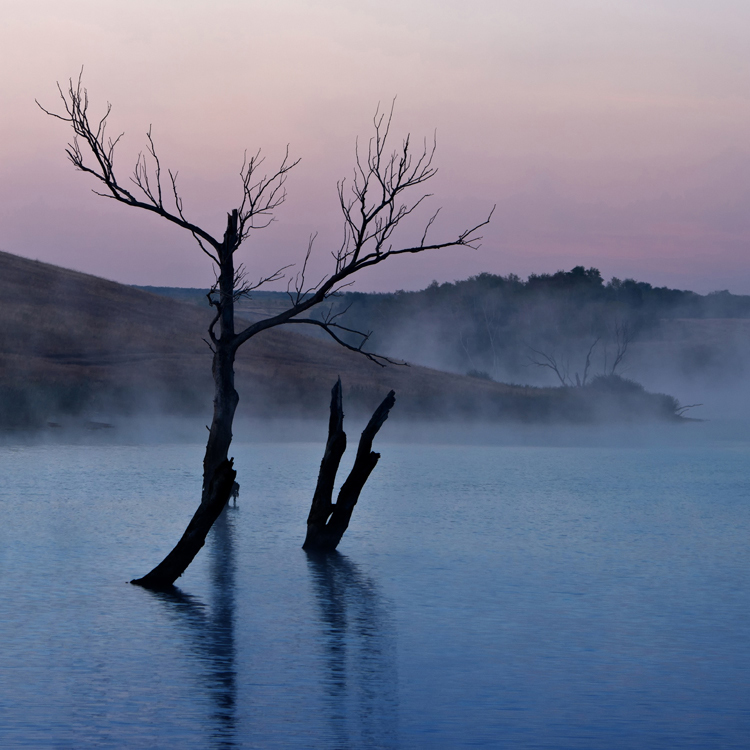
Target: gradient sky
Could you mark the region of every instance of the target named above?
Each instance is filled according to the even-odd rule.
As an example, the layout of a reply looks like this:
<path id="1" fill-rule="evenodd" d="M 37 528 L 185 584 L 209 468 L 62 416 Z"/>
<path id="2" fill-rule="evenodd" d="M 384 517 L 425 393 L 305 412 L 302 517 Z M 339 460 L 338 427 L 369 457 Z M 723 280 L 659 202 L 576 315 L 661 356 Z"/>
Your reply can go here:
<path id="1" fill-rule="evenodd" d="M 399 259 L 366 273 L 356 287 L 363 290 L 412 289 L 481 272 L 530 274 L 593 264 L 607 277 L 631 277 L 673 287 L 750 293 L 750 2 L 730 0 L 397 0 L 276 0 L 272 3 L 249 0 L 3 0 L 0 46 L 4 71 L 0 120 L 0 249 L 130 283 L 205 287 L 213 278 L 210 265 L 189 236 L 157 219 L 90 194 L 93 183 L 66 163 L 63 150 L 69 136 L 64 124 L 42 115 L 33 100 L 56 107 L 55 82 L 76 75 L 82 65 L 94 112 L 113 102 L 112 129 L 126 132 L 116 161 L 123 177 L 129 172 L 150 123 L 164 164 L 179 170 L 187 216 L 219 234 L 238 194 L 238 171 L 244 150 L 262 148 L 272 165 L 287 146 L 303 161 L 289 178 L 287 203 L 277 212 L 278 223 L 255 235 L 241 255 L 253 275 L 299 259 L 313 230 L 320 232 L 311 275 L 330 269 L 330 249 L 341 236 L 335 181 L 350 174 L 356 137 L 368 138 L 376 105 L 396 98 L 395 131 L 422 137 L 437 129 L 439 174 L 432 186 L 434 207 L 444 206 L 436 237 L 482 219 L 495 202 L 498 208 L 480 248 Z"/>

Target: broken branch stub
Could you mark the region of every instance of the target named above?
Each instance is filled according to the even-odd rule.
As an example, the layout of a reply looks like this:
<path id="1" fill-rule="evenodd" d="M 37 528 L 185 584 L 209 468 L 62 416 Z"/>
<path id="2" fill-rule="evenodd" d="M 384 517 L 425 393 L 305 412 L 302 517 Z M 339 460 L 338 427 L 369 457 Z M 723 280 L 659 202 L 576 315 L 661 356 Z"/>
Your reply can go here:
<path id="1" fill-rule="evenodd" d="M 341 382 L 340 377 L 332 390 L 331 409 L 328 438 L 307 523 L 307 534 L 302 548 L 308 551 L 331 551 L 335 550 L 348 527 L 355 506 L 366 482 L 381 456 L 372 451 L 372 444 L 375 436 L 386 420 L 395 402 L 395 392 L 391 391 L 377 408 L 361 435 L 353 468 L 339 491 L 336 504 L 332 502 L 333 488 L 340 461 L 346 448 L 346 436 L 343 429 L 343 411 Z"/>

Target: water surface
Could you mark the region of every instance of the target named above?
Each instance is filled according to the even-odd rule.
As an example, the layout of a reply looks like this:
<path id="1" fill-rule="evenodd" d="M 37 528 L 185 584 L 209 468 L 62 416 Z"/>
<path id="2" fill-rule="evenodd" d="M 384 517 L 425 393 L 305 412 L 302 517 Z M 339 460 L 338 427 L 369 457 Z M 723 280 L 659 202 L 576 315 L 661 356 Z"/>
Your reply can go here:
<path id="1" fill-rule="evenodd" d="M 184 530 L 198 500 L 202 446 L 189 444 L 7 445 L 0 447 L 0 640 L 0 745 L 4 747 L 96 748 L 719 748 L 746 747 L 750 733 L 750 597 L 746 586 L 750 521 L 750 443 L 741 429 L 727 438 L 696 425 L 695 440 L 677 432 L 632 434 L 625 440 L 554 438 L 547 444 L 451 444 L 379 443 L 383 456 L 362 497 L 337 556 L 312 558 L 299 549 L 323 444 L 249 442 L 233 446 L 242 490 L 237 508 L 229 507 L 173 594 L 153 594 L 125 583 L 159 561 Z"/>

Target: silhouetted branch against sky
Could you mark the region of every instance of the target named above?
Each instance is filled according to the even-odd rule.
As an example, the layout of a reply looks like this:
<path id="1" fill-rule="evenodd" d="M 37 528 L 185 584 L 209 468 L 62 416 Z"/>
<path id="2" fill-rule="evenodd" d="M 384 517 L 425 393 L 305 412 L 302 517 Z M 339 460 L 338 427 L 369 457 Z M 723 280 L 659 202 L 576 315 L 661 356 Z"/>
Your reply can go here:
<path id="1" fill-rule="evenodd" d="M 386 113 L 378 108 L 373 120 L 374 134 L 369 138 L 366 150 L 355 146 L 355 167 L 352 182 L 339 181 L 338 194 L 344 227 L 344 241 L 333 253 L 334 269 L 315 284 L 305 288 L 306 273 L 316 234 L 311 235 L 290 299 L 290 305 L 285 311 L 250 325 L 235 335 L 237 348 L 260 331 L 294 321 L 319 326 L 338 343 L 380 364 L 392 361 L 363 349 L 371 334 L 346 327 L 332 319 L 301 319 L 302 315 L 349 284 L 353 276 L 364 269 L 381 264 L 393 256 L 454 248 L 477 248 L 482 238 L 479 231 L 490 222 L 494 207 L 485 219 L 456 233 L 433 239 L 433 226 L 438 212 L 430 213 L 416 233 L 412 230 L 400 236 L 398 231 L 416 215 L 416 211 L 431 195 L 421 187 L 438 173 L 433 164 L 436 148 L 436 138 L 415 149 L 408 134 L 395 149 L 390 143 L 395 99 Z M 213 330 L 225 309 L 264 284 L 281 280 L 288 265 L 250 282 L 245 265 L 231 265 L 231 285 L 220 286 L 227 253 L 232 255 L 254 230 L 267 228 L 274 219 L 274 212 L 286 199 L 285 185 L 289 172 L 300 162 L 290 158 L 288 146 L 279 166 L 266 172 L 260 151 L 245 156 L 239 174 L 243 191 L 239 204 L 228 211 L 229 224 L 222 238 L 216 237 L 186 217 L 177 185 L 177 173 L 168 169 L 169 185 L 165 191 L 162 182 L 162 166 L 149 126 L 146 151 L 138 154 L 130 181 L 137 191 L 122 185 L 115 170 L 115 148 L 122 135 L 108 139 L 107 127 L 112 108 L 109 102 L 103 115 L 93 122 L 89 114 L 89 97 L 81 71 L 77 79 L 69 79 L 67 90 L 57 84 L 63 110 L 55 111 L 37 104 L 45 113 L 70 125 L 75 135 L 66 152 L 73 166 L 104 185 L 104 192 L 94 191 L 125 205 L 152 213 L 189 232 L 220 270 L 207 298 L 217 313 L 208 330 L 213 345 L 219 343 Z M 342 332 L 359 338 L 357 345 L 340 338 Z"/>

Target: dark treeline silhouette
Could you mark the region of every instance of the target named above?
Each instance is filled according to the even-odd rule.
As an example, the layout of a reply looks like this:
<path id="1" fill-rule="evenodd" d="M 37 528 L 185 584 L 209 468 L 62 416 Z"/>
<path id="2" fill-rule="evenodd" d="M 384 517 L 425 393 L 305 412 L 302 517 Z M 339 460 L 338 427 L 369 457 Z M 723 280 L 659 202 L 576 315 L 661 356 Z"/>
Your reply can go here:
<path id="1" fill-rule="evenodd" d="M 750 296 L 736 296 L 725 291 L 702 295 L 693 292 L 654 286 L 646 282 L 614 278 L 605 283 L 599 269 L 577 266 L 571 270 L 529 276 L 526 281 L 513 274 L 502 276 L 485 273 L 460 281 L 431 285 L 417 292 L 371 293 L 347 292 L 338 299 L 336 311 L 347 309 L 346 320 L 350 326 L 373 331 L 370 342 L 376 349 L 411 361 L 498 380 L 583 385 L 598 377 L 624 374 L 629 343 L 650 334 L 664 318 L 750 318 Z M 540 368 L 547 368 L 546 378 L 540 378 Z"/>
<path id="2" fill-rule="evenodd" d="M 605 283 L 599 269 L 578 266 L 569 271 L 558 271 L 552 274 L 531 274 L 526 281 L 515 274 L 505 276 L 483 273 L 464 280 L 439 284 L 435 280 L 425 289 L 417 292 L 369 293 L 350 292 L 342 296 L 347 304 L 356 301 L 358 305 L 377 309 L 395 304 L 406 304 L 423 301 L 466 304 L 467 300 L 488 295 L 502 299 L 510 309 L 518 306 L 524 302 L 538 302 L 540 298 L 562 298 L 581 306 L 595 303 L 621 306 L 639 314 L 646 320 L 668 317 L 689 318 L 727 318 L 750 317 L 750 295 L 734 295 L 725 290 L 702 295 L 692 291 L 653 286 L 649 283 L 632 279 L 621 280 L 615 277 Z"/>
<path id="3" fill-rule="evenodd" d="M 391 357 L 483 380 L 526 386 L 596 386 L 597 392 L 635 393 L 633 379 L 657 391 L 691 381 L 701 393 L 722 383 L 730 386 L 750 368 L 750 360 L 742 353 L 750 316 L 750 296 L 731 295 L 727 290 L 704 295 L 689 291 L 659 287 L 632 279 L 604 281 L 599 269 L 578 266 L 569 271 L 531 275 L 526 281 L 513 274 L 502 276 L 485 273 L 453 283 L 433 283 L 423 290 L 385 293 L 345 292 L 330 300 L 325 315 L 336 315 L 351 328 L 370 332 L 368 343 Z M 242 313 L 250 318 L 267 314 L 284 303 L 284 292 L 260 292 L 244 303 Z M 150 288 L 153 293 L 205 304 L 200 289 Z M 527 410 L 519 418 L 533 418 Z"/>

